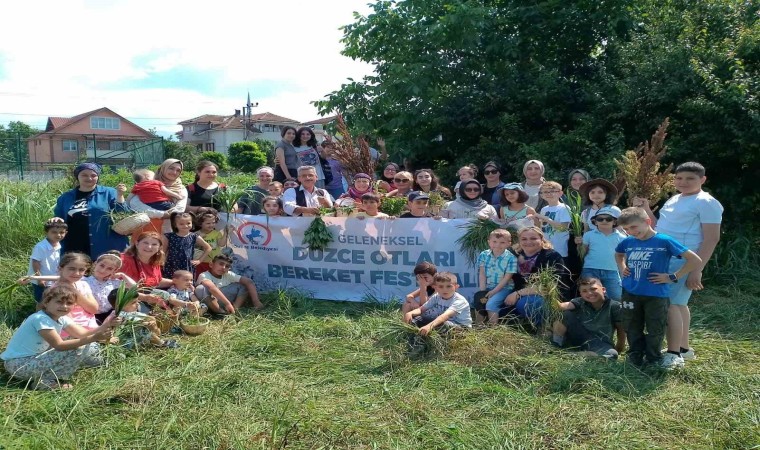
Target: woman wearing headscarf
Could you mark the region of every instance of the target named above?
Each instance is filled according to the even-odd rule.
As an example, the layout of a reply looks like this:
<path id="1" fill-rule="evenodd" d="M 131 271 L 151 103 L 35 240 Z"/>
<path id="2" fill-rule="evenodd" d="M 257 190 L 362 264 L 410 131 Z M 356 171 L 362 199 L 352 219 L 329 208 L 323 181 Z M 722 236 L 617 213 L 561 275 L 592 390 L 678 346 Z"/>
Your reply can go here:
<path id="1" fill-rule="evenodd" d="M 172 209 L 165 211 L 157 210 L 150 207 L 141 202 L 138 196 L 133 196 L 128 205 L 132 210 L 145 213 L 151 218 L 151 222 L 141 229 L 133 232 L 133 239 L 143 232 L 152 231 L 161 233 L 163 231 L 170 232 L 171 228 L 168 220 L 170 215 L 174 211 L 184 211 L 186 207 L 188 199 L 188 192 L 181 179 L 181 174 L 184 168 L 182 162 L 177 159 L 169 158 L 164 161 L 156 171 L 154 179 L 163 182 L 167 188 L 181 195 L 180 199 L 175 201 Z"/>
<path id="2" fill-rule="evenodd" d="M 114 232 L 111 228 L 113 223 L 109 215 L 110 211 L 127 211 L 124 201 L 125 184 L 118 184 L 117 189 L 98 185 L 101 168 L 98 164 L 87 162 L 78 165 L 74 170 L 76 185 L 73 189 L 63 193 L 58 197 L 54 210 L 55 217 L 49 220 L 66 222 L 68 226 L 68 233 L 61 243 L 62 247 L 61 253 L 76 251 L 88 254 L 94 261 L 99 256 L 109 250 L 123 251 L 127 245 L 127 238 Z"/>
<path id="3" fill-rule="evenodd" d="M 525 181 L 522 184 L 524 190 L 528 193 L 529 197 L 528 201 L 526 203 L 536 211 L 541 211 L 542 208 L 547 205 L 546 201 L 541 198 L 539 194 L 540 187 L 545 180 L 543 177 L 545 170 L 544 165 L 541 161 L 535 160 L 529 160 L 524 164 L 523 171 L 525 177 Z"/>
<path id="4" fill-rule="evenodd" d="M 388 162 L 384 168 L 379 178 L 379 189 L 387 193 L 396 190 L 396 187 L 394 179 L 397 173 L 400 172 L 400 168 L 398 164 L 392 162 Z"/>
<path id="5" fill-rule="evenodd" d="M 506 184 L 501 181 L 501 172 L 502 170 L 499 164 L 494 161 L 488 161 L 483 167 L 483 174 L 485 179 L 485 183 L 483 186 L 483 190 L 482 197 L 497 209 L 500 204 L 500 189 Z"/>
<path id="6" fill-rule="evenodd" d="M 459 196 L 456 200 L 446 203 L 440 216 L 451 219 L 467 219 L 471 218 L 490 219 L 496 219 L 497 215 L 496 211 L 491 204 L 482 198 L 482 186 L 477 180 L 472 179 L 461 182 L 459 189 Z"/>

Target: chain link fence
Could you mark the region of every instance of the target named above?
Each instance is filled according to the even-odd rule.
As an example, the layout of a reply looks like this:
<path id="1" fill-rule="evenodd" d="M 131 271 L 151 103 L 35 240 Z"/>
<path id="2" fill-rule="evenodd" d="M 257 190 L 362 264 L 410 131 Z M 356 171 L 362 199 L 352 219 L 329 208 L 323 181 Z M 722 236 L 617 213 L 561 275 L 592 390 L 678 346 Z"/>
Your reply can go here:
<path id="1" fill-rule="evenodd" d="M 114 171 L 123 168 L 131 169 L 160 164 L 164 159 L 164 138 L 137 139 L 129 136 L 110 136 L 66 134 L 59 134 L 51 139 L 37 139 L 33 136 L 28 138 L 16 134 L 9 137 L 0 137 L 0 178 L 9 180 L 46 181 L 66 177 L 76 164 L 86 161 L 93 162 L 109 167 Z"/>

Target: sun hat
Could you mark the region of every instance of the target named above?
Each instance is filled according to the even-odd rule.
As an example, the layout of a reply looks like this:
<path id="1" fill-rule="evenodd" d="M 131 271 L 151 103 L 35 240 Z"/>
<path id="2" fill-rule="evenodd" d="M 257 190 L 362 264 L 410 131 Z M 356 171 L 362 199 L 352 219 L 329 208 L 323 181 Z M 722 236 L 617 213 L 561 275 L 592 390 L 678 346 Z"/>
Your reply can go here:
<path id="1" fill-rule="evenodd" d="M 579 187 L 579 191 L 581 195 L 584 200 L 588 199 L 588 192 L 595 186 L 602 186 L 607 192 L 607 196 L 606 203 L 614 203 L 618 196 L 618 191 L 617 187 L 607 180 L 599 178 L 588 181 Z"/>

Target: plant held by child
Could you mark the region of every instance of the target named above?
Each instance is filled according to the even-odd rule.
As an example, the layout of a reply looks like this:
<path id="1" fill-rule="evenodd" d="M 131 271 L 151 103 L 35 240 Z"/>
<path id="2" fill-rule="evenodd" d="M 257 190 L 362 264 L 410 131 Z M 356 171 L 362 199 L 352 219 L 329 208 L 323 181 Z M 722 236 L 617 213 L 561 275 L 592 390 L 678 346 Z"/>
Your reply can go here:
<path id="1" fill-rule="evenodd" d="M 636 149 L 627 151 L 619 160 L 614 160 L 617 167 L 615 183 L 619 192 L 626 191 L 628 205 L 633 207 L 633 198 L 638 197 L 647 199 L 652 206 L 675 191 L 674 176 L 671 172 L 673 167 L 672 163 L 661 170 L 661 161 L 667 150 L 664 141 L 667 135 L 666 131 L 670 120 L 666 118 L 653 135 L 650 141 L 645 141 L 639 144 Z"/>
<path id="2" fill-rule="evenodd" d="M 584 230 L 583 218 L 582 216 L 584 208 L 583 204 L 583 200 L 579 192 L 568 186 L 566 190 L 567 204 L 571 219 L 570 226 L 571 231 L 574 236 L 583 236 Z M 583 260 L 587 251 L 583 244 L 578 244 L 577 246 L 579 258 Z"/>
<path id="3" fill-rule="evenodd" d="M 488 219 L 473 219 L 468 224 L 459 226 L 467 229 L 466 232 L 456 242 L 460 250 L 466 257 L 470 266 L 475 267 L 478 256 L 483 250 L 489 248 L 488 241 L 490 233 L 501 226 L 497 223 Z"/>

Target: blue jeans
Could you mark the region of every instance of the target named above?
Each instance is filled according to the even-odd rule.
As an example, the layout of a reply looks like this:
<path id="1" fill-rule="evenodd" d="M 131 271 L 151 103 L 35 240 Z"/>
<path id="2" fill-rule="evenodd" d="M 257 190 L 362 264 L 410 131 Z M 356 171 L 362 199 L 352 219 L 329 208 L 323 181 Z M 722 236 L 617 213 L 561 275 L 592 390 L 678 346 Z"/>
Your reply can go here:
<path id="1" fill-rule="evenodd" d="M 622 290 L 621 279 L 618 270 L 608 270 L 600 269 L 584 268 L 581 273 L 581 278 L 588 277 L 598 278 L 606 290 L 607 296 L 613 300 L 620 301 L 622 297 Z"/>
<path id="2" fill-rule="evenodd" d="M 486 311 L 491 312 L 498 312 L 505 306 L 504 302 L 506 298 L 512 291 L 512 290 L 508 288 L 504 288 L 489 298 L 485 306 Z"/>
<path id="3" fill-rule="evenodd" d="M 506 306 L 500 310 L 500 317 L 512 313 L 528 319 L 538 328 L 543 322 L 544 313 L 543 308 L 544 299 L 539 295 L 527 295 L 520 297 L 514 306 Z"/>

